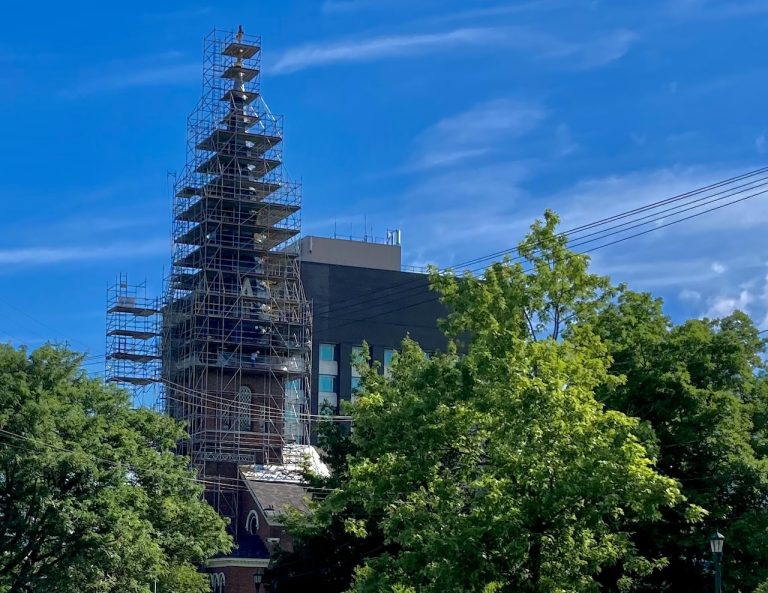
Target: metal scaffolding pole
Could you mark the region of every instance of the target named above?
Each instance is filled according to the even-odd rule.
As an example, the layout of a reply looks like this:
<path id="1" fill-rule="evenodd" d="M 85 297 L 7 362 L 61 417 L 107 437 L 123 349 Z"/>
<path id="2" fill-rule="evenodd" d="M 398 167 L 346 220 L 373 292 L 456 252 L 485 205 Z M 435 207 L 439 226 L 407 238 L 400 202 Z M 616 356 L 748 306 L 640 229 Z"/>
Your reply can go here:
<path id="1" fill-rule="evenodd" d="M 207 497 L 223 516 L 237 518 L 237 464 L 281 464 L 285 444 L 309 444 L 305 414 L 308 410 L 311 340 L 311 312 L 302 287 L 294 242 L 300 230 L 300 185 L 287 179 L 282 166 L 282 118 L 271 113 L 262 98 L 259 83 L 260 38 L 214 30 L 205 40 L 203 96 L 188 120 L 187 162 L 174 188 L 172 264 L 163 305 L 162 354 L 163 403 L 168 414 L 186 423 L 191 437 L 183 446 L 208 486 Z"/>

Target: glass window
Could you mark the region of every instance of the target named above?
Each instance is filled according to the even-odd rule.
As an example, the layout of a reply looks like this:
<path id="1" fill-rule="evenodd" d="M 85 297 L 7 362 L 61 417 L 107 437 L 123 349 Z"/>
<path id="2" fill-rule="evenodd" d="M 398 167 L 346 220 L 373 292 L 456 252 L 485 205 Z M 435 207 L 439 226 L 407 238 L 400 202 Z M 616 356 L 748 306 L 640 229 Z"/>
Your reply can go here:
<path id="1" fill-rule="evenodd" d="M 318 391 L 323 392 L 336 393 L 336 377 L 332 375 L 319 375 L 319 380 Z"/>
<path id="2" fill-rule="evenodd" d="M 319 359 L 322 361 L 336 361 L 336 345 L 332 344 L 327 344 L 321 343 L 319 346 Z"/>
<path id="3" fill-rule="evenodd" d="M 351 350 L 350 363 L 354 365 L 363 358 L 364 354 L 364 350 L 362 346 L 353 346 Z"/>
<path id="4" fill-rule="evenodd" d="M 299 379 L 294 379 L 286 382 L 285 387 L 286 396 L 290 398 L 298 398 L 303 396 L 303 390 L 302 381 Z"/>
<path id="5" fill-rule="evenodd" d="M 384 369 L 391 367 L 392 361 L 397 351 L 393 349 L 384 349 Z"/>
<path id="6" fill-rule="evenodd" d="M 354 394 L 359 388 L 361 383 L 361 378 L 359 377 L 352 377 L 351 380 L 351 389 Z"/>

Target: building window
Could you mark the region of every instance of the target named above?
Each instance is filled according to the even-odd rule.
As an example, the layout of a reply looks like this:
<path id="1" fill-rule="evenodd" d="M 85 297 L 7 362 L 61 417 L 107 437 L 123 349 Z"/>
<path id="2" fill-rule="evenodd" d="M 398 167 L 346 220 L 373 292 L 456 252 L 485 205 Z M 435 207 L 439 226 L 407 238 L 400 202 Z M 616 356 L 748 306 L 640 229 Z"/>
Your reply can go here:
<path id="1" fill-rule="evenodd" d="M 213 593 L 224 593 L 226 581 L 224 573 L 214 573 L 210 575 L 211 588 Z"/>
<path id="2" fill-rule="evenodd" d="M 350 360 L 353 365 L 362 360 L 364 356 L 364 350 L 362 346 L 352 346 Z"/>
<path id="3" fill-rule="evenodd" d="M 353 346 L 351 350 L 350 360 L 351 372 L 352 377 L 356 378 L 360 377 L 360 372 L 358 368 L 359 364 L 366 362 L 364 356 L 366 355 L 362 346 Z"/>
<path id="4" fill-rule="evenodd" d="M 321 343 L 319 346 L 319 357 L 320 361 L 336 361 L 336 344 L 329 344 Z"/>
<path id="5" fill-rule="evenodd" d="M 337 392 L 336 385 L 337 376 L 329 375 L 319 375 L 318 388 L 319 392 L 335 393 Z"/>
<path id="6" fill-rule="evenodd" d="M 304 396 L 302 381 L 301 379 L 293 379 L 285 382 L 285 390 L 286 398 L 294 400 L 303 398 Z"/>
<path id="7" fill-rule="evenodd" d="M 248 386 L 243 385 L 240 388 L 237 395 L 236 405 L 237 415 L 237 429 L 241 431 L 250 431 L 251 426 L 250 409 L 251 408 L 252 392 Z"/>
<path id="8" fill-rule="evenodd" d="M 396 349 L 384 349 L 383 363 L 383 371 L 385 376 L 390 376 L 392 363 L 394 358 L 397 353 Z"/>
<path id="9" fill-rule="evenodd" d="M 361 382 L 361 378 L 359 377 L 354 377 L 354 375 L 351 379 L 351 390 L 354 395 L 357 392 L 360 387 Z"/>

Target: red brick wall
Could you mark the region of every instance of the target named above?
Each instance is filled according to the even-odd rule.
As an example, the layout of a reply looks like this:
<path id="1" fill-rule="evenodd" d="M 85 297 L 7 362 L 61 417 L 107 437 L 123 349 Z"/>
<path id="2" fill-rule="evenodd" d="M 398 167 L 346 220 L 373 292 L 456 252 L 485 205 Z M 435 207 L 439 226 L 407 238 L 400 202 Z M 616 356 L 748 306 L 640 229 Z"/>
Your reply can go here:
<path id="1" fill-rule="evenodd" d="M 256 593 L 255 585 L 253 580 L 253 576 L 256 569 L 243 567 L 221 567 L 223 568 L 210 569 L 210 572 L 220 572 L 224 574 L 226 579 L 224 593 Z"/>

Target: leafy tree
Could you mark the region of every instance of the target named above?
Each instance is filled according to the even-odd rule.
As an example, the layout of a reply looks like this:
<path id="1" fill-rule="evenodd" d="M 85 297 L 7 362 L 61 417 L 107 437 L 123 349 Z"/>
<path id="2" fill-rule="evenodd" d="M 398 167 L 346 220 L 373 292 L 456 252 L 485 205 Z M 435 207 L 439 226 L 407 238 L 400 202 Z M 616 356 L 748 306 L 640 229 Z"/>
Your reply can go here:
<path id="1" fill-rule="evenodd" d="M 768 580 L 768 389 L 763 358 L 765 344 L 751 320 L 739 311 L 721 320 L 691 320 L 676 326 L 662 311 L 662 302 L 647 295 L 627 291 L 599 313 L 594 324 L 613 358 L 611 373 L 624 376 L 624 382 L 608 384 L 600 390 L 600 397 L 609 407 L 644 420 L 641 433 L 648 447 L 657 452 L 659 470 L 681 482 L 685 497 L 708 511 L 705 521 L 693 525 L 675 511 L 664 512 L 663 520 L 642 527 L 634 541 L 646 553 L 667 556 L 669 566 L 645 579 L 642 591 L 706 591 L 712 584 L 708 538 L 717 529 L 727 537 L 723 580 L 727 591 L 750 593 L 762 581 Z"/>
<path id="2" fill-rule="evenodd" d="M 196 568 L 209 557 L 232 548 L 223 520 L 202 500 L 202 490 L 184 458 L 173 453 L 178 440 L 184 436 L 184 430 L 167 416 L 145 409 L 132 409 L 127 393 L 88 377 L 80 367 L 83 357 L 60 347 L 45 346 L 31 353 L 2 344 L 0 352 L 0 591 L 73 593 L 148 592 L 184 593 L 209 591 L 208 580 Z"/>
<path id="3" fill-rule="evenodd" d="M 689 513 L 675 481 L 656 472 L 654 461 L 638 439 L 638 422 L 619 412 L 605 410 L 595 397 L 596 389 L 620 381 L 608 375 L 609 358 L 604 344 L 581 319 L 595 314 L 613 295 L 607 280 L 589 273 L 587 257 L 568 252 L 565 239 L 556 235 L 557 216 L 547 212 L 544 222 L 536 223 L 518 250 L 531 268 L 507 260 L 489 267 L 482 279 L 433 274 L 433 282 L 451 311 L 444 325 L 451 342 L 448 352 L 428 359 L 415 343 L 406 339 L 388 380 L 373 369 L 363 369 L 363 392 L 353 409 L 354 425 L 344 478 L 303 524 L 306 530 L 343 526 L 345 533 L 364 543 L 381 536 L 382 548 L 370 551 L 355 572 L 351 589 L 362 592 L 387 591 L 579 592 L 596 590 L 598 574 L 611 566 L 620 572 L 614 586 L 623 589 L 664 562 L 661 557 L 641 554 L 632 540 L 634 526 L 658 519 L 666 507 Z M 466 341 L 464 355 L 458 356 L 459 341 Z"/>
<path id="4" fill-rule="evenodd" d="M 348 531 L 346 518 L 364 516 L 365 510 L 359 505 L 350 505 L 339 514 L 330 508 L 320 507 L 314 515 L 308 518 L 298 513 L 290 513 L 283 518 L 283 523 L 293 536 L 294 544 L 290 551 L 279 550 L 273 555 L 271 567 L 265 576 L 265 582 L 269 583 L 274 593 L 304 593 L 309 590 L 319 593 L 341 592 L 347 590 L 351 584 L 355 568 L 363 563 L 367 557 L 378 554 L 392 547 L 385 544 L 383 535 L 374 523 L 364 536 Z M 310 472 L 304 476 L 315 499 L 323 499 L 328 492 L 343 486 L 349 478 L 347 459 L 357 448 L 351 439 L 348 424 L 325 420 L 319 425 L 318 443 L 323 454 L 323 460 L 331 470 L 330 477 L 322 477 Z"/>

